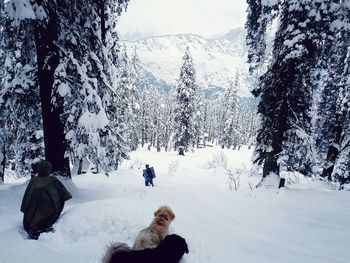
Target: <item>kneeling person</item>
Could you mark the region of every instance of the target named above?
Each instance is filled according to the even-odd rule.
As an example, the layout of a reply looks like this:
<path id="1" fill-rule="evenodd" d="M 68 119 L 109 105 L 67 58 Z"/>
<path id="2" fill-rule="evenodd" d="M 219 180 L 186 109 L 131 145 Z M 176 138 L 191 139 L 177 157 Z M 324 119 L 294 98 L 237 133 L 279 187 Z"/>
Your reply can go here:
<path id="1" fill-rule="evenodd" d="M 55 176 L 49 176 L 52 167 L 50 162 L 46 161 L 40 161 L 37 167 L 38 176 L 31 179 L 27 187 L 22 201 L 21 210 L 24 214 L 23 221 L 23 225 L 28 234 L 31 239 L 37 239 L 41 233 L 49 231 L 52 229 L 52 225 L 57 221 L 63 209 L 65 201 L 70 200 L 72 196 L 60 181 Z"/>

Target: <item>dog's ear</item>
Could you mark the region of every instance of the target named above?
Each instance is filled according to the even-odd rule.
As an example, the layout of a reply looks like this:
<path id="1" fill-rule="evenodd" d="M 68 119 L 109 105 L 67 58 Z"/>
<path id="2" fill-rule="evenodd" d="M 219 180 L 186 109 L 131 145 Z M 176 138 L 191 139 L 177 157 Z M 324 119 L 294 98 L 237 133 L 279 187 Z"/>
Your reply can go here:
<path id="1" fill-rule="evenodd" d="M 175 215 L 172 211 L 172 210 L 167 211 L 169 212 L 170 219 L 173 220 L 175 219 Z"/>
<path id="2" fill-rule="evenodd" d="M 159 214 L 160 210 L 161 209 L 157 209 L 154 213 L 155 218 L 158 214 Z"/>

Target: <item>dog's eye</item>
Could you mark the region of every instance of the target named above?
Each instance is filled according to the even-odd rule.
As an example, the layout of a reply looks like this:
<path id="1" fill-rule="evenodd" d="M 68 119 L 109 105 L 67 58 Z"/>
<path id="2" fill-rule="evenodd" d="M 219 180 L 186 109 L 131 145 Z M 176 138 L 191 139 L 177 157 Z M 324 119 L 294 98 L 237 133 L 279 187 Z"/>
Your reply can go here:
<path id="1" fill-rule="evenodd" d="M 165 215 L 161 215 L 161 217 L 162 217 L 166 220 L 168 221 L 168 219 Z"/>

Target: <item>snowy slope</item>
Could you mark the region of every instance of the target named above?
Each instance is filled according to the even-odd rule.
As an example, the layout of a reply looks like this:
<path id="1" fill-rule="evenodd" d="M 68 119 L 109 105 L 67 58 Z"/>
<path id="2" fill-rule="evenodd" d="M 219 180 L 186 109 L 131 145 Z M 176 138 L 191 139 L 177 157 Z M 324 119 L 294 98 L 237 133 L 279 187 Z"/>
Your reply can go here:
<path id="1" fill-rule="evenodd" d="M 245 32 L 242 28 L 238 28 L 217 39 L 206 39 L 197 35 L 187 35 L 163 36 L 148 38 L 132 42 L 125 42 L 130 53 L 136 48 L 143 68 L 158 80 L 163 81 L 169 85 L 172 85 L 178 79 L 184 53 L 187 46 L 189 47 L 195 65 L 197 77 L 197 83 L 201 85 L 206 89 L 212 89 L 216 87 L 226 88 L 228 80 L 233 79 L 237 71 L 242 77 L 242 79 L 239 91 L 239 96 L 250 96 L 246 81 L 248 66 L 246 62 L 247 58 L 247 49 L 245 45 Z"/>
<path id="2" fill-rule="evenodd" d="M 122 241 L 131 245 L 137 233 L 151 222 L 153 213 L 160 205 L 167 204 L 173 208 L 176 217 L 170 228 L 170 232 L 183 236 L 188 242 L 190 253 L 184 256 L 182 262 L 193 263 L 220 263 L 239 262 L 262 263 L 301 262 L 314 263 L 349 262 L 350 252 L 348 248 L 350 228 L 350 193 L 343 191 L 331 191 L 322 185 L 301 180 L 299 185 L 289 187 L 279 193 L 274 189 L 249 189 L 248 182 L 255 184 L 259 178 L 252 178 L 247 176 L 251 151 L 244 149 L 240 151 L 226 150 L 222 152 L 220 148 L 209 148 L 199 150 L 184 157 L 173 153 L 160 153 L 141 150 L 131 153 L 131 160 L 124 162 L 119 171 L 108 176 L 87 174 L 73 177 L 73 183 L 64 182 L 73 194 L 73 199 L 68 201 L 58 223 L 54 225 L 55 233 L 42 234 L 38 241 L 27 240 L 21 226 L 22 214 L 18 211 L 27 182 L 0 186 L 0 263 L 44 262 L 87 263 L 99 262 L 105 246 L 111 241 Z M 217 160 L 224 155 L 228 158 L 228 168 L 241 175 L 241 186 L 238 191 L 229 191 L 227 176 Z M 145 163 L 149 163 L 155 167 L 157 176 L 154 188 L 143 186 L 141 170 Z"/>

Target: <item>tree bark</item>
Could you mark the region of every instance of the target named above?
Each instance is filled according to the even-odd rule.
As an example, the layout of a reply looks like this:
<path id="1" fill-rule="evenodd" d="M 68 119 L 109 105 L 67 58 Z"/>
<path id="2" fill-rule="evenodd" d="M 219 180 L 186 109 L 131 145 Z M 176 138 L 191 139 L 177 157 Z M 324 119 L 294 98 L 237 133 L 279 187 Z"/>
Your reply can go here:
<path id="1" fill-rule="evenodd" d="M 0 159 L 0 182 L 4 182 L 5 167 L 6 161 L 6 152 L 5 143 L 3 143 L 3 146 L 1 150 Z"/>
<path id="2" fill-rule="evenodd" d="M 327 178 L 330 182 L 332 179 L 332 175 L 334 168 L 335 163 L 339 154 L 338 148 L 333 145 L 335 145 L 339 146 L 341 139 L 342 128 L 340 124 L 338 122 L 336 126 L 334 129 L 334 139 L 333 144 L 329 146 L 326 158 L 329 165 L 323 169 L 321 176 L 322 177 Z M 339 116 L 337 116 L 338 118 L 339 120 Z"/>
<path id="3" fill-rule="evenodd" d="M 78 175 L 82 174 L 83 163 L 83 159 L 82 157 L 79 161 L 79 163 L 77 173 Z"/>
<path id="4" fill-rule="evenodd" d="M 184 148 L 185 147 L 181 146 L 179 148 L 179 155 L 185 156 L 183 155 L 185 155 L 184 152 Z"/>
<path id="5" fill-rule="evenodd" d="M 264 161 L 263 170 L 263 179 L 269 175 L 272 172 L 276 174 L 279 174 L 279 167 L 277 163 L 275 155 L 271 152 L 270 153 L 266 153 L 266 156 Z"/>
<path id="6" fill-rule="evenodd" d="M 284 187 L 285 185 L 285 178 L 280 178 L 278 189 L 279 187 L 279 189 Z"/>
<path id="7" fill-rule="evenodd" d="M 106 46 L 106 34 L 107 30 L 106 26 L 105 9 L 105 0 L 100 0 L 100 11 L 101 27 L 101 37 L 103 45 Z"/>
<path id="8" fill-rule="evenodd" d="M 157 152 L 160 152 L 161 150 L 160 141 L 158 137 L 157 138 L 157 143 L 156 144 Z"/>
<path id="9" fill-rule="evenodd" d="M 64 126 L 59 116 L 63 113 L 63 99 L 59 97 L 55 107 L 52 103 L 52 92 L 54 81 L 54 74 L 59 62 L 59 51 L 55 43 L 58 39 L 58 17 L 56 12 L 58 8 L 54 1 L 49 1 L 48 8 L 48 22 L 44 24 L 40 22 L 37 24 L 35 37 L 38 69 L 38 78 L 40 89 L 40 93 L 42 113 L 45 151 L 45 157 L 52 165 L 52 173 L 66 177 L 71 178 L 68 158 L 65 157 L 65 153 L 67 148 L 67 143 L 65 139 Z"/>

